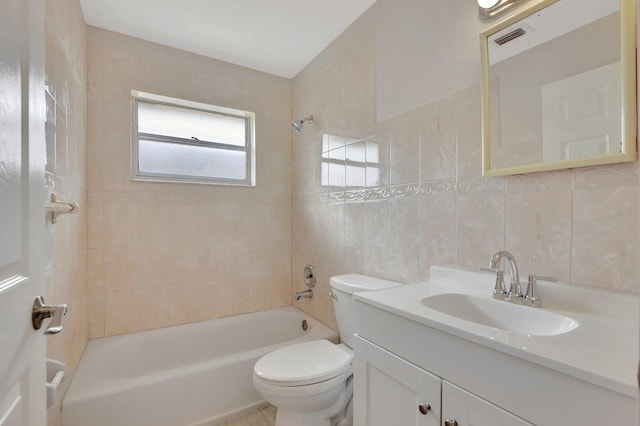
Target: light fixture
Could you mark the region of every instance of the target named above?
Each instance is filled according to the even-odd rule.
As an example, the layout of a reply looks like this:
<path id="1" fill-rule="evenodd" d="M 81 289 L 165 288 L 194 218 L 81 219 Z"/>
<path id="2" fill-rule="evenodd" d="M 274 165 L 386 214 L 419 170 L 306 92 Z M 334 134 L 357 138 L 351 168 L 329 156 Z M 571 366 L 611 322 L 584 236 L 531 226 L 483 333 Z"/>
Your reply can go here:
<path id="1" fill-rule="evenodd" d="M 500 1 L 501 0 L 477 0 L 478 6 L 481 8 L 485 9 L 489 9 L 497 5 Z"/>
<path id="2" fill-rule="evenodd" d="M 491 19 L 505 12 L 518 3 L 523 0 L 477 0 L 479 8 L 479 12 L 480 16 L 484 19 Z"/>

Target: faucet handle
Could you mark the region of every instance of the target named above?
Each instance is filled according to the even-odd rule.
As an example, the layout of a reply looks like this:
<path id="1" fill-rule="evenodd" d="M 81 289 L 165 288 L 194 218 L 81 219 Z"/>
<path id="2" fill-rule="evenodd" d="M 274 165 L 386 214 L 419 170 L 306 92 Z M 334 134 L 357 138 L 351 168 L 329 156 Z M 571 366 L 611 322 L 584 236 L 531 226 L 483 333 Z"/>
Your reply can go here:
<path id="1" fill-rule="evenodd" d="M 531 281 L 533 279 L 534 282 L 539 280 L 553 282 L 557 282 L 560 280 L 556 277 L 552 277 L 540 276 L 532 274 L 530 275 L 529 276 L 529 281 Z"/>
<path id="2" fill-rule="evenodd" d="M 504 273 L 501 269 L 485 268 L 480 268 L 481 271 L 491 272 L 496 274 L 496 279 L 494 288 L 493 293 L 493 297 L 497 299 L 501 299 L 503 300 L 508 298 L 508 292 L 505 285 L 504 280 Z"/>
<path id="3" fill-rule="evenodd" d="M 538 276 L 536 275 L 532 274 L 528 276 L 528 283 L 525 297 L 526 303 L 530 304 L 536 307 L 542 307 L 542 302 L 540 298 L 537 293 L 537 288 L 536 284 L 538 280 L 548 281 L 553 282 L 557 282 L 559 278 L 553 277 Z"/>
<path id="4" fill-rule="evenodd" d="M 504 272 L 501 270 L 496 270 L 496 279 L 494 288 L 493 293 L 493 297 L 499 299 L 504 299 L 508 298 L 508 292 L 504 280 Z"/>

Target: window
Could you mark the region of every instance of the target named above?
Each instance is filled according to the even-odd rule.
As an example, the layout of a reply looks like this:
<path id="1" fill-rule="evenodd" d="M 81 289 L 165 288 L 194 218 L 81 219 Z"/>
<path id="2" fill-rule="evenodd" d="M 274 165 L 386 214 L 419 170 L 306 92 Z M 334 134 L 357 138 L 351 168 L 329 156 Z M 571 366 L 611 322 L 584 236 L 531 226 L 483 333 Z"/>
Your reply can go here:
<path id="1" fill-rule="evenodd" d="M 211 183 L 255 186 L 254 113 L 133 91 L 133 102 L 132 176 L 134 180 Z"/>

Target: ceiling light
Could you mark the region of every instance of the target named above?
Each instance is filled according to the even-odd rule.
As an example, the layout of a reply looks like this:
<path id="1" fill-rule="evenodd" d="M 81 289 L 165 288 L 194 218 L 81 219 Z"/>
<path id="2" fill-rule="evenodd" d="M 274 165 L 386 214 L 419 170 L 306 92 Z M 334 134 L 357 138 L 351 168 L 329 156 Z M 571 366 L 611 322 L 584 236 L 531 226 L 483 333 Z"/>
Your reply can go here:
<path id="1" fill-rule="evenodd" d="M 485 19 L 491 19 L 505 12 L 518 3 L 523 0 L 477 0 L 480 16 Z"/>
<path id="2" fill-rule="evenodd" d="M 499 0 L 477 0 L 478 6 L 481 8 L 488 9 L 493 7 L 501 1 Z"/>

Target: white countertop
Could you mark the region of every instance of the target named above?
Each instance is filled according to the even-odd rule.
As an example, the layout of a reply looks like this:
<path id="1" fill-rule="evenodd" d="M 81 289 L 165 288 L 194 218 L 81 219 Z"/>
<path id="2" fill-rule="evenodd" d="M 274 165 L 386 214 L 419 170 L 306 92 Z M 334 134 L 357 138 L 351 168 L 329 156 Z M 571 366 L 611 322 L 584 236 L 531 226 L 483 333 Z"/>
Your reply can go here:
<path id="1" fill-rule="evenodd" d="M 596 290 L 576 288 L 561 284 L 547 284 L 539 282 L 539 293 L 544 304 L 543 308 L 525 307 L 521 309 L 542 309 L 568 317 L 579 322 L 579 326 L 570 332 L 552 336 L 532 336 L 489 327 L 448 315 L 427 307 L 421 303 L 423 298 L 445 293 L 461 293 L 491 300 L 495 278 L 492 274 L 471 272 L 433 266 L 429 281 L 387 289 L 353 294 L 355 299 L 405 318 L 503 352 L 635 398 L 638 392 L 637 380 L 639 335 L 639 310 L 638 297 Z M 526 286 L 526 280 L 523 284 L 523 291 Z"/>

